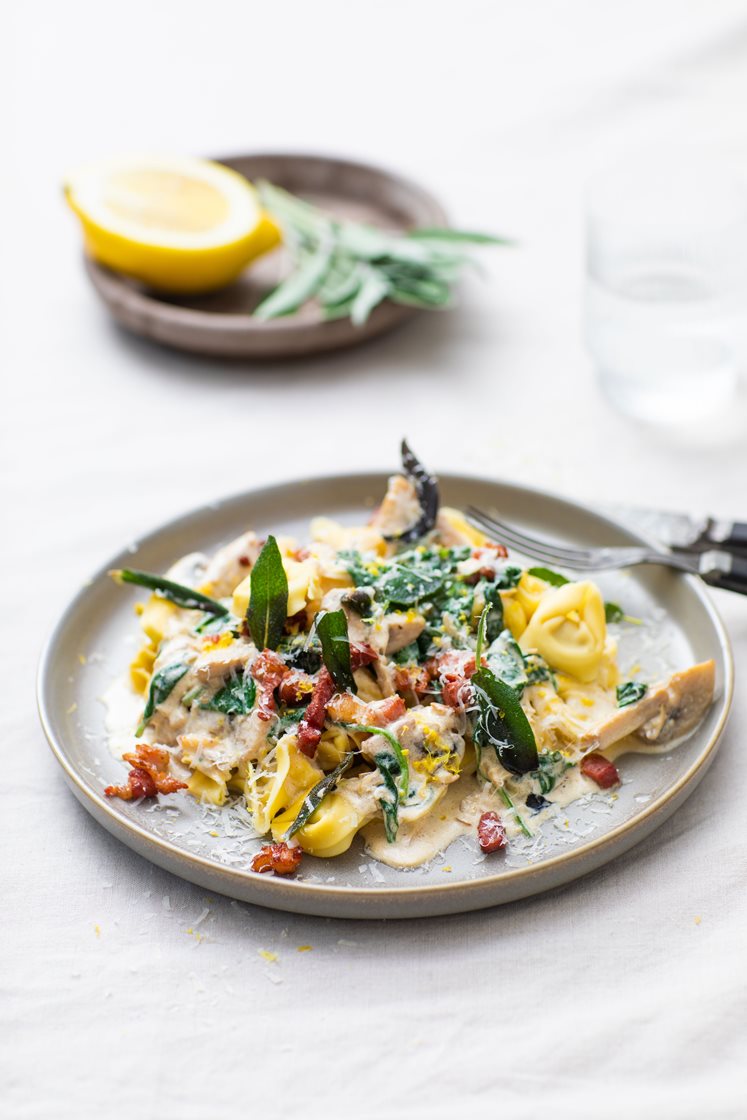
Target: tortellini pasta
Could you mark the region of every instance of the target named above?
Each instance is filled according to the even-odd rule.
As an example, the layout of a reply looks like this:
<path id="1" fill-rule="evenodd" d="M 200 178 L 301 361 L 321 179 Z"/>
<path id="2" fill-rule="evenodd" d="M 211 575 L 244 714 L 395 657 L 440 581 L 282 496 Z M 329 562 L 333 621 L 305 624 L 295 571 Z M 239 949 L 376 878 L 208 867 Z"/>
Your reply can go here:
<path id="1" fill-rule="evenodd" d="M 324 776 L 321 768 L 298 749 L 295 735 L 289 734 L 280 739 L 275 748 L 271 765 L 269 756 L 258 773 L 252 772 L 247 776 L 246 791 L 247 803 L 256 829 L 263 833 L 269 830 L 274 817 L 308 792 Z"/>
<path id="2" fill-rule="evenodd" d="M 522 635 L 519 643 L 523 651 L 535 650 L 555 669 L 568 673 L 583 682 L 591 682 L 596 678 L 604 652 L 606 631 L 604 603 L 599 589 L 590 580 L 576 583 L 568 583 L 553 590 L 543 597 Z"/>
<path id="3" fill-rule="evenodd" d="M 342 787 L 327 796 L 305 824 L 295 834 L 295 839 L 308 854 L 324 858 L 330 858 L 341 854 L 349 848 L 358 830 L 372 818 L 375 810 L 358 802 L 354 803 L 345 796 Z M 272 822 L 273 838 L 281 839 L 296 817 L 303 799 L 299 798 L 287 811 Z"/>

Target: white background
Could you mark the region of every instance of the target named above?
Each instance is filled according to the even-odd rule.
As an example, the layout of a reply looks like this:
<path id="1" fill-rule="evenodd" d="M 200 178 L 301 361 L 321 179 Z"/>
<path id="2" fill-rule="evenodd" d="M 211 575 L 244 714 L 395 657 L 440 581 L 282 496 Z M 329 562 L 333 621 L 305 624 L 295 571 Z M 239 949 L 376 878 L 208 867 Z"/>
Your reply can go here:
<path id="1" fill-rule="evenodd" d="M 719 0 L 533 3 L 178 2 L 68 3 L 17 4 L 3 33 L 3 235 L 0 244 L 3 637 L 0 644 L 2 787 L 2 1116 L 25 1117 L 452 1116 L 467 1108 L 497 1116 L 722 1118 L 744 1116 L 745 702 L 741 689 L 719 757 L 696 795 L 667 825 L 616 864 L 560 892 L 502 909 L 437 921 L 361 924 L 286 916 L 215 898 L 148 865 L 109 838 L 72 799 L 44 742 L 34 711 L 33 678 L 41 643 L 72 592 L 121 544 L 175 513 L 256 483 L 351 468 L 389 468 L 404 432 L 428 464 L 536 483 L 586 501 L 628 501 L 747 517 L 745 429 L 740 401 L 727 425 L 667 437 L 618 417 L 599 395 L 581 340 L 583 186 L 592 172 L 644 145 L 681 145 L 747 162 L 747 13 L 742 3 Z M 485 280 L 469 279 L 458 311 L 423 319 L 357 351 L 290 365 L 227 366 L 160 350 L 112 327 L 82 275 L 78 232 L 59 192 L 64 169 L 90 157 L 131 150 L 227 154 L 266 148 L 321 151 L 369 159 L 419 179 L 440 196 L 456 224 L 511 234 L 521 246 L 488 256 Z M 716 596 L 734 641 L 739 682 L 747 656 L 747 599 Z"/>

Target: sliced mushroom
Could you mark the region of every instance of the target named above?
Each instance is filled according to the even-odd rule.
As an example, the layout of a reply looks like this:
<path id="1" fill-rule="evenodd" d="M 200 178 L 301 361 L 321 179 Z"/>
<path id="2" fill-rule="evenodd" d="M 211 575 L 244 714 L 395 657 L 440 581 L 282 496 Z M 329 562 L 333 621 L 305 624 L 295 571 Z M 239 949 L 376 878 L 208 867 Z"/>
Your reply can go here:
<path id="1" fill-rule="evenodd" d="M 371 523 L 386 539 L 409 543 L 420 539 L 434 527 L 440 503 L 438 484 L 434 476 L 429 473 L 404 440 L 401 446 L 402 467 L 404 475 L 397 475 L 390 479 L 386 496 Z"/>
<path id="2" fill-rule="evenodd" d="M 425 618 L 413 611 L 405 612 L 392 612 L 384 616 L 382 621 L 388 628 L 388 636 L 385 653 L 391 655 L 405 648 L 419 637 L 425 626 Z"/>
<path id="3" fill-rule="evenodd" d="M 603 750 L 632 733 L 647 743 L 665 743 L 688 734 L 699 723 L 713 699 L 715 683 L 715 662 L 710 660 L 673 674 L 661 684 L 652 688 L 636 703 L 619 709 L 609 718 L 580 736 L 575 745 L 583 753 L 596 750 Z"/>

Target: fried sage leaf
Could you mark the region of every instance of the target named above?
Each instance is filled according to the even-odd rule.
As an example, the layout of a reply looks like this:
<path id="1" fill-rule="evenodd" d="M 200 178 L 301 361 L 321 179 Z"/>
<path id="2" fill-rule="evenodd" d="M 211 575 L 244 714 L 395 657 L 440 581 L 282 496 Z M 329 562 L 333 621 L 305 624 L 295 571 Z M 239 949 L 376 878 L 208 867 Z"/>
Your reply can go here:
<path id="1" fill-rule="evenodd" d="M 156 708 L 168 697 L 175 686 L 188 670 L 190 665 L 182 662 L 178 662 L 165 667 L 154 674 L 151 680 L 147 700 L 142 716 L 135 733 L 138 737 L 143 734 L 145 728 L 153 715 Z"/>
<path id="2" fill-rule="evenodd" d="M 250 598 L 246 618 L 253 641 L 259 650 L 276 649 L 282 638 L 287 614 L 288 592 L 288 583 L 281 556 L 275 537 L 270 534 L 251 571 Z"/>
<path id="3" fill-rule="evenodd" d="M 352 764 L 354 752 L 350 751 L 344 756 L 338 766 L 318 782 L 305 797 L 300 809 L 293 823 L 285 834 L 285 840 L 289 839 L 306 824 L 310 817 L 319 806 L 327 795 L 336 785 L 339 779 Z"/>
<path id="4" fill-rule="evenodd" d="M 110 570 L 109 575 L 119 584 L 128 583 L 150 589 L 158 596 L 186 609 L 198 609 L 214 615 L 229 615 L 229 609 L 216 600 L 195 590 L 153 573 L 130 569 Z"/>
<path id="5" fill-rule="evenodd" d="M 411 542 L 419 539 L 432 529 L 435 524 L 440 502 L 438 483 L 435 477 L 428 472 L 409 446 L 404 438 L 401 445 L 402 469 L 406 476 L 414 485 L 421 511 L 420 516 L 415 524 L 394 539 L 403 542 Z"/>
<path id="6" fill-rule="evenodd" d="M 519 696 L 516 690 L 495 676 L 489 668 L 479 668 L 473 676 L 472 680 L 479 709 L 475 732 L 481 747 L 492 745 L 502 765 L 512 773 L 522 774 L 538 768 L 538 754 L 535 736 L 528 719 L 521 706 Z"/>
<path id="7" fill-rule="evenodd" d="M 321 644 L 323 662 L 339 690 L 357 692 L 352 670 L 347 620 L 343 610 L 339 609 L 324 614 L 316 623 L 316 634 Z"/>

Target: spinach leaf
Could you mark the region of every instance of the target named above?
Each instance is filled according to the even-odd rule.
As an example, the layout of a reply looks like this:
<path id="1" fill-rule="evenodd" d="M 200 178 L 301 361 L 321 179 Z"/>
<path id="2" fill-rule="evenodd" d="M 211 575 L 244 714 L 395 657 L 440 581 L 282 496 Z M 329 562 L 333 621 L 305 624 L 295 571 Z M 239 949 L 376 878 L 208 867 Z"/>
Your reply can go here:
<path id="1" fill-rule="evenodd" d="M 151 680 L 146 704 L 140 721 L 135 732 L 136 737 L 142 735 L 157 706 L 161 704 L 170 694 L 175 686 L 188 670 L 190 666 L 182 662 L 178 662 L 161 669 L 155 673 Z"/>
<path id="2" fill-rule="evenodd" d="M 119 584 L 128 583 L 150 589 L 159 597 L 167 600 L 182 608 L 202 610 L 214 615 L 229 615 L 229 609 L 216 600 L 195 590 L 156 574 L 130 569 L 110 570 L 110 576 Z"/>
<path id="3" fill-rule="evenodd" d="M 538 784 L 541 794 L 546 794 L 552 791 L 559 779 L 572 764 L 566 760 L 560 751 L 553 751 L 543 750 L 539 755 L 539 766 L 531 775 L 532 779 Z"/>
<path id="4" fill-rule="evenodd" d="M 236 676 L 226 685 L 222 688 L 208 701 L 199 705 L 200 709 L 216 711 L 228 715 L 247 714 L 253 709 L 256 693 L 256 683 L 250 676 Z"/>
<path id="5" fill-rule="evenodd" d="M 644 696 L 648 689 L 646 684 L 638 682 L 629 681 L 617 686 L 616 692 L 618 707 L 624 707 L 636 703 Z"/>
<path id="6" fill-rule="evenodd" d="M 251 572 L 250 599 L 246 617 L 251 635 L 258 649 L 276 649 L 282 637 L 287 613 L 288 585 L 281 555 L 274 536 L 270 535 L 260 553 Z"/>
<path id="7" fill-rule="evenodd" d="M 521 706 L 518 693 L 508 684 L 496 677 L 490 669 L 480 667 L 472 677 L 479 710 L 474 732 L 481 746 L 492 745 L 502 765 L 512 773 L 522 774 L 537 768 L 538 755 L 535 737 L 528 719 Z"/>
<path id="8" fill-rule="evenodd" d="M 401 778 L 400 783 L 400 791 L 403 801 L 407 798 L 409 791 L 409 766 L 407 757 L 397 739 L 391 732 L 379 727 L 368 725 L 341 723 L 340 725 L 350 730 L 375 735 L 380 735 L 386 739 L 392 748 L 393 753 L 398 765 Z"/>
<path id="9" fill-rule="evenodd" d="M 551 683 L 554 689 L 557 691 L 557 682 L 552 672 L 540 654 L 534 652 L 530 652 L 524 656 L 527 680 L 526 681 L 527 685 L 532 685 L 547 681 Z"/>
<path id="10" fill-rule="evenodd" d="M 290 839 L 299 829 L 303 827 L 328 794 L 336 785 L 338 780 L 351 765 L 355 753 L 351 751 L 344 755 L 338 766 L 318 782 L 305 797 L 298 814 L 285 835 L 286 840 Z"/>
<path id="11" fill-rule="evenodd" d="M 413 606 L 422 600 L 431 598 L 443 588 L 446 573 L 422 567 L 418 569 L 400 562 L 392 566 L 377 582 L 377 587 L 382 597 L 390 604 L 402 607 Z"/>
<path id="12" fill-rule="evenodd" d="M 528 682 L 528 678 L 524 656 L 521 650 L 510 631 L 506 629 L 502 631 L 489 647 L 487 657 L 488 666 L 496 677 L 520 692 Z"/>
<path id="13" fill-rule="evenodd" d="M 316 633 L 321 644 L 323 661 L 335 684 L 342 691 L 357 692 L 352 670 L 347 620 L 343 609 L 324 613 L 316 624 Z"/>
<path id="14" fill-rule="evenodd" d="M 556 587 L 563 586 L 570 582 L 567 578 L 551 569 L 544 567 L 533 567 L 528 570 L 528 574 L 540 579 Z"/>
<path id="15" fill-rule="evenodd" d="M 391 843 L 395 841 L 398 829 L 398 813 L 400 794 L 396 780 L 401 777 L 401 772 L 399 762 L 393 755 L 386 752 L 379 752 L 373 758 L 382 776 L 387 791 L 391 797 L 378 799 L 382 810 L 387 841 Z"/>
<path id="16" fill-rule="evenodd" d="M 618 604 L 611 602 L 605 602 L 604 606 L 605 612 L 605 618 L 607 623 L 618 623 L 624 620 L 625 615 L 623 610 Z"/>
<path id="17" fill-rule="evenodd" d="M 521 568 L 508 564 L 498 576 L 494 586 L 504 590 L 514 588 L 519 582 L 523 573 Z"/>

